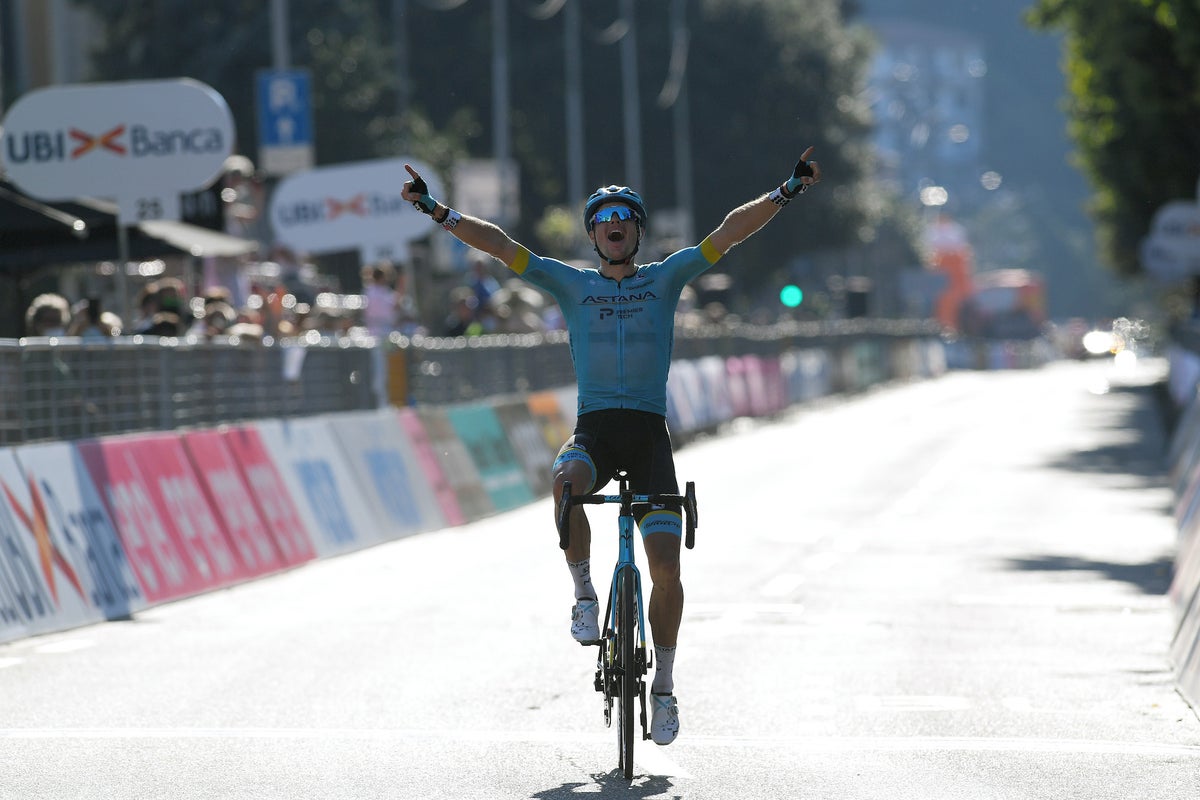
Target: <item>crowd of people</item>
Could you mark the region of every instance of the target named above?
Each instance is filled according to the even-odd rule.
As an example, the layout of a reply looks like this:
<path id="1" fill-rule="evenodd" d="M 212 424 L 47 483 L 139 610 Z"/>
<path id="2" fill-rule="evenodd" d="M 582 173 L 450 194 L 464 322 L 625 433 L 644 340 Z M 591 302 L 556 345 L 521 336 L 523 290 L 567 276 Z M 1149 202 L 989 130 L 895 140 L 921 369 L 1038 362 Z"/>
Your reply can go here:
<path id="1" fill-rule="evenodd" d="M 88 296 L 73 302 L 60 293 L 43 293 L 34 298 L 25 312 L 25 337 L 76 336 L 92 340 L 118 336 L 197 338 L 236 337 L 241 341 L 257 341 L 307 335 L 311 331 L 332 337 L 365 334 L 384 339 L 394 331 L 410 336 L 470 336 L 495 333 L 531 333 L 565 328 L 558 307 L 540 292 L 512 277 L 503 284 L 493 275 L 494 268 L 482 257 L 474 259 L 459 283 L 447 291 L 445 300 L 419 318 L 413 293 L 408 290 L 405 272 L 387 261 L 364 266 L 360 295 L 315 292 L 282 277 L 274 280 L 249 280 L 239 293 L 216 283 L 191 291 L 183 279 L 171 275 L 147 282 L 132 300 L 132 319 L 126 320 L 112 310 L 104 308 L 100 297 Z"/>

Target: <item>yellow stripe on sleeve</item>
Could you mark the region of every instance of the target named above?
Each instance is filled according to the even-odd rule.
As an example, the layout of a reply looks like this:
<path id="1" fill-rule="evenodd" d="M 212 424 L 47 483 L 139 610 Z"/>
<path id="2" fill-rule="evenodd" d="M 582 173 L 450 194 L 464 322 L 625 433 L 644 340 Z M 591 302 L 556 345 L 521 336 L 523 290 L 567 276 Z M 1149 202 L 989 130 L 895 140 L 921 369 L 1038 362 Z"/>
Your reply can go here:
<path id="1" fill-rule="evenodd" d="M 517 254 L 511 263 L 508 265 L 509 269 L 518 275 L 522 275 L 528 266 L 531 254 L 529 250 L 522 246 L 520 246 Z"/>
<path id="2" fill-rule="evenodd" d="M 706 237 L 701 243 L 700 248 L 702 253 L 710 265 L 715 263 L 724 255 L 710 242 L 710 237 Z"/>

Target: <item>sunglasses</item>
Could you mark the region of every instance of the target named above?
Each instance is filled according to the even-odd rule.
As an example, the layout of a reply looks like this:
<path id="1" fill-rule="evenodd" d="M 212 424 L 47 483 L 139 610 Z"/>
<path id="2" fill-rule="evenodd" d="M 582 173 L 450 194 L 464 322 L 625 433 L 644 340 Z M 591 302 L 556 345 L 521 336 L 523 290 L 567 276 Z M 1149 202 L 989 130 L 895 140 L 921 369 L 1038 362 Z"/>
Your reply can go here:
<path id="1" fill-rule="evenodd" d="M 628 221 L 635 217 L 634 211 L 630 207 L 622 205 L 616 205 L 602 209 L 594 214 L 593 219 L 593 224 L 606 223 L 616 221 Z"/>

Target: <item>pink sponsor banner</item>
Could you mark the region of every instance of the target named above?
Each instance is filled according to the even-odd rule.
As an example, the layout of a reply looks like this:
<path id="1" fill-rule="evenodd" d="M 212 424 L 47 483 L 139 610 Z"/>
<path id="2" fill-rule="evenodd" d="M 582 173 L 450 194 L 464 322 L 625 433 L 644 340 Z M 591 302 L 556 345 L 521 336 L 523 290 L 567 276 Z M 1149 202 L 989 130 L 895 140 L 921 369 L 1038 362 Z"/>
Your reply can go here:
<path id="1" fill-rule="evenodd" d="M 420 419 L 413 409 L 398 409 L 401 426 L 411 444 L 426 478 L 433 487 L 447 524 L 453 526 L 464 524 L 466 520 L 455 493 L 434 451 L 429 435 Z"/>
<path id="2" fill-rule="evenodd" d="M 747 367 L 742 357 L 733 356 L 726 360 L 726 379 L 734 417 L 743 417 L 752 416 L 751 396 L 747 380 Z"/>
<path id="3" fill-rule="evenodd" d="M 124 545 L 128 558 L 151 604 L 191 595 L 232 582 L 241 574 L 236 558 L 210 512 L 179 442 L 170 433 L 87 441 L 79 444 L 78 451 L 99 490 Z"/>
<path id="4" fill-rule="evenodd" d="M 309 530 L 296 511 L 296 505 L 257 431 L 252 426 L 238 426 L 223 430 L 221 434 L 232 457 L 239 469 L 260 517 L 273 537 L 283 562 L 290 566 L 314 559 L 316 554 Z"/>
<path id="5" fill-rule="evenodd" d="M 189 432 L 182 436 L 182 442 L 210 506 L 221 522 L 243 567 L 250 574 L 259 575 L 281 569 L 285 566 L 272 534 L 264 522 L 241 473 L 221 433 L 214 430 Z"/>

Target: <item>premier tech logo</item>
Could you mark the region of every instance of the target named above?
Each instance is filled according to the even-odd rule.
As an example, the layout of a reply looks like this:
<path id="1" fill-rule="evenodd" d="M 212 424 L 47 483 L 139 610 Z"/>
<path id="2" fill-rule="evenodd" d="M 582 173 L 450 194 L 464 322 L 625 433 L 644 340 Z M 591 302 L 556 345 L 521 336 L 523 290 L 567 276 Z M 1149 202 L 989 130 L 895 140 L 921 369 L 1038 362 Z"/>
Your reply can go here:
<path id="1" fill-rule="evenodd" d="M 276 214 L 278 221 L 285 226 L 302 225 L 335 221 L 343 217 L 355 217 L 366 219 L 398 215 L 406 208 L 407 202 L 399 195 L 389 195 L 377 192 L 360 192 L 347 199 L 327 197 L 321 199 L 301 200 L 278 207 Z"/>
<path id="2" fill-rule="evenodd" d="M 103 131 L 93 132 L 74 127 L 55 130 L 35 130 L 5 136 L 6 157 L 10 164 L 68 162 L 83 158 L 94 153 L 105 153 L 119 157 L 140 158 L 185 155 L 221 154 L 227 149 L 224 132 L 217 128 L 205 128 L 156 130 L 140 124 L 120 124 Z"/>

